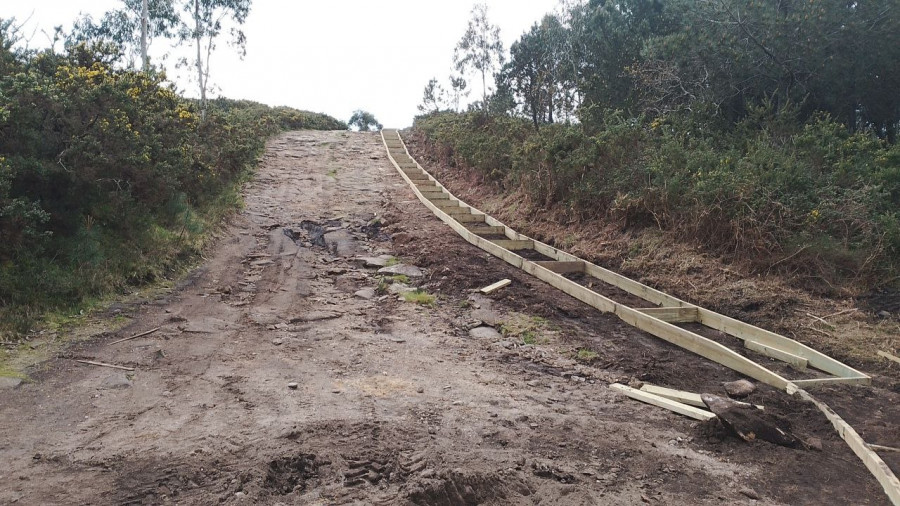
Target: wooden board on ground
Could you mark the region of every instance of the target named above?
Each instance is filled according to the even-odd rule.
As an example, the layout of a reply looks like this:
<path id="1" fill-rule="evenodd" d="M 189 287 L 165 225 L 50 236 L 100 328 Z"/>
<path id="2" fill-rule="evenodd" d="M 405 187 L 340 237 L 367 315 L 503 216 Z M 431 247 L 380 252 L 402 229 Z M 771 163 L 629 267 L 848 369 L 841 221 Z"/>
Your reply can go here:
<path id="1" fill-rule="evenodd" d="M 512 280 L 504 279 L 485 287 L 480 289 L 481 294 L 489 294 L 493 292 L 510 284 Z"/>
<path id="2" fill-rule="evenodd" d="M 716 418 L 716 415 L 708 411 L 704 410 L 654 394 L 632 388 L 625 385 L 615 383 L 608 386 L 612 389 L 620 392 L 633 399 L 666 409 L 685 416 L 698 420 L 705 421 Z"/>
<path id="3" fill-rule="evenodd" d="M 889 353 L 881 350 L 877 351 L 877 355 L 887 359 L 895 362 L 900 363 L 900 358 Z"/>

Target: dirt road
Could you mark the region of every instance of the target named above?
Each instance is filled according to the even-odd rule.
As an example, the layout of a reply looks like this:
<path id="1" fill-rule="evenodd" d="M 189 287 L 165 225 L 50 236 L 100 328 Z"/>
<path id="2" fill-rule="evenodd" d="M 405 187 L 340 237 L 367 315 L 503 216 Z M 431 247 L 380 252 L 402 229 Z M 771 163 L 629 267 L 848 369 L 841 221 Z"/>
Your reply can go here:
<path id="1" fill-rule="evenodd" d="M 340 132 L 293 132 L 271 141 L 259 174 L 246 190 L 246 210 L 235 219 L 205 265 L 168 297 L 128 308 L 135 322 L 118 334 L 97 336 L 38 369 L 30 382 L 0 393 L 0 503 L 7 504 L 684 504 L 887 504 L 880 487 L 813 408 L 798 407 L 763 386 L 752 400 L 791 420 L 797 433 L 821 449 L 795 450 L 762 443 L 746 444 L 715 428 L 617 396 L 606 387 L 612 381 L 642 380 L 720 390 L 720 382 L 738 378 L 731 372 L 652 338 L 549 288 L 465 243 L 426 211 L 390 167 L 377 135 Z M 369 262 L 416 266 L 403 276 L 380 275 L 358 257 L 380 257 Z M 514 283 L 489 297 L 473 296 L 472 290 L 506 277 Z M 411 302 L 400 300 L 401 283 L 423 289 Z M 76 358 L 133 368 L 133 372 L 77 363 Z M 110 342 L 157 327 L 157 333 L 117 344 Z"/>

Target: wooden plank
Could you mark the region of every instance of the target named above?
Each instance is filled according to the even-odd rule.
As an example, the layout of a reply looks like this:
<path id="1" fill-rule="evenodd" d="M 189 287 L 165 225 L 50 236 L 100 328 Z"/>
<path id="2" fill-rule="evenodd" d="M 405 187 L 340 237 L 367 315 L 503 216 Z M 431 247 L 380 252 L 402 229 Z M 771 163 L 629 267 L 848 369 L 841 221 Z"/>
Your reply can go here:
<path id="1" fill-rule="evenodd" d="M 473 233 L 480 235 L 505 235 L 505 227 L 499 226 L 477 226 L 468 228 Z"/>
<path id="2" fill-rule="evenodd" d="M 858 377 L 833 377 L 821 378 L 805 379 L 791 380 L 797 387 L 806 388 L 835 384 L 867 385 L 871 383 L 871 378 L 867 376 L 862 376 Z"/>
<path id="3" fill-rule="evenodd" d="M 441 192 L 423 192 L 423 195 L 428 199 L 432 201 L 449 200 L 450 198 L 449 194 Z"/>
<path id="4" fill-rule="evenodd" d="M 532 249 L 534 243 L 530 240 L 490 240 L 495 244 L 505 249 L 513 251 L 514 250 Z"/>
<path id="5" fill-rule="evenodd" d="M 900 358 L 889 353 L 881 350 L 877 350 L 877 355 L 887 359 L 895 362 L 900 363 Z"/>
<path id="6" fill-rule="evenodd" d="M 829 407 L 816 399 L 806 391 L 801 390 L 797 393 L 801 398 L 814 404 L 829 420 L 838 433 L 882 486 L 894 506 L 900 506 L 900 481 L 886 463 L 873 451 L 856 431 Z"/>
<path id="7" fill-rule="evenodd" d="M 668 398 L 672 400 L 693 406 L 702 407 L 706 407 L 702 400 L 700 394 L 678 390 L 668 388 L 644 383 L 641 387 L 640 390 L 656 395 Z"/>
<path id="8" fill-rule="evenodd" d="M 559 274 L 574 273 L 584 273 L 585 262 L 581 261 L 539 261 L 535 263 L 551 271 Z"/>
<path id="9" fill-rule="evenodd" d="M 485 215 L 481 214 L 470 214 L 468 215 L 463 215 L 455 216 L 456 221 L 463 223 L 476 223 L 485 221 Z"/>
<path id="10" fill-rule="evenodd" d="M 696 307 L 659 307 L 657 308 L 635 308 L 640 312 L 669 323 L 685 323 L 696 322 L 698 319 L 698 312 Z"/>
<path id="11" fill-rule="evenodd" d="M 455 199 L 450 199 L 448 194 L 448 199 L 443 199 L 439 201 L 432 202 L 435 206 L 443 210 L 446 208 L 460 207 L 460 201 Z M 425 195 L 427 199 L 430 195 Z"/>
<path id="12" fill-rule="evenodd" d="M 671 399 L 678 402 L 707 409 L 705 404 L 702 400 L 700 394 L 696 393 L 678 390 L 646 383 L 641 386 L 640 390 Z M 731 401 L 744 406 L 752 406 L 748 403 L 737 401 Z M 752 405 L 758 409 L 764 410 L 764 407 L 759 405 Z"/>
<path id="13" fill-rule="evenodd" d="M 806 370 L 808 363 L 807 359 L 781 350 L 770 347 L 754 341 L 746 340 L 743 345 L 748 349 L 769 357 L 785 362 L 794 367 L 801 370 Z"/>
<path id="14" fill-rule="evenodd" d="M 687 303 L 669 295 L 589 262 L 586 262 L 585 273 L 607 283 L 654 304 L 665 307 L 692 306 Z"/>
<path id="15" fill-rule="evenodd" d="M 839 377 L 859 378 L 860 377 L 869 377 L 863 373 L 794 340 L 714 312 L 704 308 L 698 307 L 701 323 L 705 325 L 743 340 L 748 340 L 807 359 L 809 367 L 813 367 Z"/>
<path id="16" fill-rule="evenodd" d="M 493 292 L 510 284 L 511 280 L 507 279 L 503 279 L 486 287 L 480 289 L 481 294 L 489 294 Z"/>
<path id="17" fill-rule="evenodd" d="M 608 386 L 612 389 L 618 391 L 633 399 L 666 409 L 697 420 L 706 421 L 717 417 L 713 413 L 679 402 L 657 395 L 632 388 L 622 384 L 613 383 Z"/>
<path id="18" fill-rule="evenodd" d="M 471 214 L 471 208 L 467 207 L 463 207 L 459 205 L 453 206 L 443 206 L 439 207 L 442 211 L 451 216 L 464 215 Z"/>

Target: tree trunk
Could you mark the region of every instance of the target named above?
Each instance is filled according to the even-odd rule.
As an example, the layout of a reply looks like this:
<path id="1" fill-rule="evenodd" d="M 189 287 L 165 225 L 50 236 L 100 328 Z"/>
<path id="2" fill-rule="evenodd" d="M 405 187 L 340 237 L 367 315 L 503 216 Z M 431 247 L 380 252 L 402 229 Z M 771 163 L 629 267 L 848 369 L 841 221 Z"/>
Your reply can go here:
<path id="1" fill-rule="evenodd" d="M 486 74 L 484 70 L 481 71 L 482 76 L 483 88 L 483 110 L 487 112 L 487 100 L 486 79 Z"/>
<path id="2" fill-rule="evenodd" d="M 195 32 L 194 36 L 196 43 L 197 55 L 196 66 L 197 66 L 200 95 L 201 121 L 205 120 L 207 110 L 206 87 L 206 82 L 204 74 L 201 46 L 202 38 L 201 30 L 200 7 L 199 0 L 194 0 Z"/>
<path id="3" fill-rule="evenodd" d="M 148 0 L 142 0 L 141 25 L 141 53 L 142 69 L 145 73 L 149 71 L 148 40 L 149 22 L 149 17 Z"/>

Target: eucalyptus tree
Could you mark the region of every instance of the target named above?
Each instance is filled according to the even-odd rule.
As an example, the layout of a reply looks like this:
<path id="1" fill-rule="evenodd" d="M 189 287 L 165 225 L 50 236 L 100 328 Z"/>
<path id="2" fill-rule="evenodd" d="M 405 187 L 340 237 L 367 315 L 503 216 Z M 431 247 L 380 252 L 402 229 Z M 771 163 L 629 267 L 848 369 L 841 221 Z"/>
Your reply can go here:
<path id="1" fill-rule="evenodd" d="M 181 0 L 182 16 L 180 34 L 181 41 L 192 43 L 197 51 L 191 64 L 196 70 L 200 100 L 201 117 L 205 118 L 208 102 L 207 94 L 209 90 L 210 60 L 217 43 L 227 29 L 227 33 L 230 37 L 230 44 L 236 47 L 242 58 L 246 53 L 246 36 L 240 27 L 244 24 L 250 12 L 251 0 Z M 187 63 L 188 59 L 183 59 L 181 63 Z"/>
<path id="2" fill-rule="evenodd" d="M 481 75 L 483 94 L 482 108 L 486 110 L 488 98 L 487 76 L 491 75 L 504 64 L 504 47 L 500 37 L 500 30 L 498 26 L 491 24 L 487 16 L 487 6 L 483 4 L 476 4 L 471 11 L 471 16 L 465 33 L 456 46 L 454 54 L 454 63 L 457 70 L 464 75 L 470 71 Z"/>
<path id="3" fill-rule="evenodd" d="M 179 21 L 173 0 L 122 0 L 122 7 L 106 12 L 96 23 L 88 14 L 76 20 L 68 39 L 69 44 L 90 41 L 109 41 L 116 45 L 128 59 L 130 67 L 139 67 L 146 72 L 151 68 L 148 51 L 154 40 L 172 38 L 175 34 Z"/>

